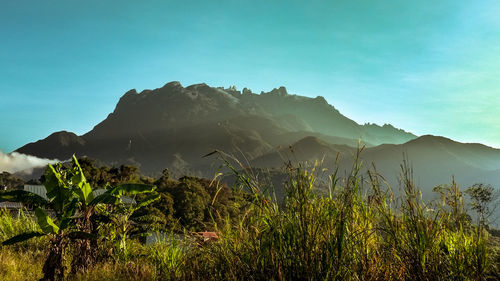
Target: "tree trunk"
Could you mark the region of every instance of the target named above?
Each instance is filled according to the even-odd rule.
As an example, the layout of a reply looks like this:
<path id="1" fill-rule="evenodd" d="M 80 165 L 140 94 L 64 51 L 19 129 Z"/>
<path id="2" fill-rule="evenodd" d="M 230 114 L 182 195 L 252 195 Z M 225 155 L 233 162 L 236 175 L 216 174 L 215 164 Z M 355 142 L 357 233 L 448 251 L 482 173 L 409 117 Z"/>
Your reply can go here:
<path id="1" fill-rule="evenodd" d="M 88 271 L 94 264 L 96 260 L 97 242 L 96 240 L 84 240 L 80 239 L 75 241 L 75 245 L 74 249 L 73 258 L 71 265 L 71 274 L 84 273 Z M 82 217 L 78 223 L 78 230 L 89 233 L 93 233 L 94 229 L 93 225 L 90 219 L 86 217 Z"/>
<path id="2" fill-rule="evenodd" d="M 64 252 L 66 245 L 66 243 L 61 235 L 57 235 L 51 239 L 49 247 L 49 253 L 42 270 L 44 275 L 40 281 L 62 281 L 64 278 L 65 265 L 64 264 L 65 261 Z"/>

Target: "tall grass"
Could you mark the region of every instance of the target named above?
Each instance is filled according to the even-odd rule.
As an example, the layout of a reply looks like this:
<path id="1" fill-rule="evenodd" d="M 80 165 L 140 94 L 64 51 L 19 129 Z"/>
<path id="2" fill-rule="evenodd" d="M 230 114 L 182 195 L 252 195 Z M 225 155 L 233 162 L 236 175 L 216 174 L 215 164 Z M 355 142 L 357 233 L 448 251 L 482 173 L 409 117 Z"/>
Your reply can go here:
<path id="1" fill-rule="evenodd" d="M 45 256 L 43 249 L 48 239 L 42 238 L 37 238 L 32 240 L 9 246 L 0 246 L 0 280 L 38 280 L 41 276 L 41 269 Z M 12 212 L 4 208 L 0 208 L 0 241 L 4 241 L 16 235 L 26 232 L 39 231 L 39 228 L 33 217 L 27 211 L 21 210 Z"/>
<path id="2" fill-rule="evenodd" d="M 8 210 L 4 208 L 0 208 L 0 241 L 4 241 L 10 238 L 15 236 L 27 232 L 31 232 L 40 231 L 39 227 L 34 218 L 29 212 L 23 209 L 18 210 L 14 211 Z M 11 246 L 11 248 L 22 248 L 33 247 L 37 249 L 44 247 L 45 238 L 37 238 L 24 242 L 20 243 L 14 246 Z"/>
<path id="3" fill-rule="evenodd" d="M 314 192 L 316 178 L 314 169 L 309 172 L 299 167 L 289 169 L 289 180 L 286 185 L 286 197 L 282 206 L 268 196 L 258 193 L 262 188 L 250 185 L 256 182 L 248 179 L 248 174 L 238 175 L 247 190 L 253 192 L 254 201 L 242 221 L 227 223 L 219 228 L 221 240 L 198 250 L 196 258 L 188 259 L 190 279 L 200 275 L 212 280 L 481 280 L 486 279 L 490 267 L 486 245 L 487 234 L 480 231 L 466 219 L 460 219 L 456 203 L 462 198 L 451 198 L 462 194 L 455 182 L 451 193 L 442 193 L 445 198 L 440 205 L 423 202 L 421 193 L 413 183 L 411 170 L 405 162 L 402 166 L 401 180 L 402 195 L 396 199 L 389 188 L 378 183 L 384 180 L 374 170 L 370 172 L 368 185 L 360 174 L 361 165 L 357 158 L 350 173 L 342 178 L 332 175 L 329 196 L 320 195 Z"/>
<path id="4" fill-rule="evenodd" d="M 45 257 L 44 251 L 39 251 L 32 249 L 24 249 L 20 250 L 19 248 L 6 247 L 1 249 L 0 250 L 0 280 L 16 281 L 39 280 L 42 276 L 41 268 L 42 268 Z"/>
<path id="5" fill-rule="evenodd" d="M 412 172 L 407 162 L 401 166 L 401 194 L 397 197 L 373 167 L 365 178 L 361 173 L 361 164 L 357 154 L 350 172 L 341 178 L 336 171 L 330 178 L 328 195 L 317 193 L 318 169 L 306 170 L 300 166 L 288 168 L 288 180 L 285 185 L 285 200 L 277 203 L 271 192 L 249 173 L 240 173 L 238 169 L 231 167 L 242 187 L 250 193 L 250 201 L 243 216 L 236 218 L 222 218 L 222 223 L 214 223 L 220 238 L 215 242 L 199 244 L 189 240 L 184 241 L 171 235 L 161 243 L 149 247 L 131 242 L 130 255 L 102 261 L 86 275 L 75 276 L 79 280 L 355 280 L 496 280 L 491 250 L 487 245 L 489 238 L 486 232 L 472 224 L 466 212 L 464 196 L 458 185 L 453 180 L 451 185 L 435 188 L 441 198 L 434 202 L 423 202 L 421 193 L 412 180 Z M 0 238 L 5 239 L 36 226 L 28 215 L 21 213 L 18 218 L 3 211 L 0 215 Z M 0 256 L 0 274 L 2 274 L 2 265 Z"/>
<path id="6" fill-rule="evenodd" d="M 182 270 L 184 270 L 183 266 L 186 252 L 189 251 L 189 245 L 182 241 L 173 234 L 171 234 L 160 239 L 159 243 L 147 247 L 147 254 L 148 260 L 154 265 L 156 278 L 163 280 L 170 280 L 180 278 L 183 276 Z"/>

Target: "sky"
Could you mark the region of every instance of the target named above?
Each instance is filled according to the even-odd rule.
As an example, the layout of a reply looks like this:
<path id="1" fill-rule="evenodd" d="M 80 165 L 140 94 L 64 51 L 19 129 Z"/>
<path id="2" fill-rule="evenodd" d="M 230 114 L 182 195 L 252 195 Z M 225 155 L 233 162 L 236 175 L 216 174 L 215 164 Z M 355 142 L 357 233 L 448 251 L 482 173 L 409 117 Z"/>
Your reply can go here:
<path id="1" fill-rule="evenodd" d="M 380 0 L 312 0 L 192 1 L 124 1 L 24 0 L 20 1 L 0 1 L 0 150 L 10 152 L 29 142 L 44 138 L 53 132 L 64 130 L 82 134 L 90 130 L 112 112 L 118 100 L 126 91 L 158 88 L 171 81 L 180 81 L 184 86 L 203 82 L 213 86 L 247 87 L 255 92 L 268 91 L 283 85 L 291 93 L 314 97 L 320 95 L 346 116 L 362 124 L 368 122 L 380 124 L 389 123 L 418 135 L 431 134 L 445 136 L 461 142 L 478 142 L 500 148 L 500 16 L 500 2 L 493 0 L 388 1 Z"/>

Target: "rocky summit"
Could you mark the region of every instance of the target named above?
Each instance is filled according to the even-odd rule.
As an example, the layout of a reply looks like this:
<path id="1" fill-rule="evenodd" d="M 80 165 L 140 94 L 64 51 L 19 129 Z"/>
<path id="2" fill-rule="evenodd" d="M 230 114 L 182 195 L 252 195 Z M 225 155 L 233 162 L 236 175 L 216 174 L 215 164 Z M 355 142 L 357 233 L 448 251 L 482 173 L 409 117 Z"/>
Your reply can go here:
<path id="1" fill-rule="evenodd" d="M 195 172 L 208 175 L 212 172 L 211 161 L 201 157 L 215 149 L 234 154 L 241 154 L 251 161 L 273 152 L 278 146 L 285 147 L 307 137 L 315 137 L 330 144 L 357 145 L 359 139 L 369 147 L 385 143 L 402 144 L 417 137 L 412 134 L 388 125 L 380 126 L 371 124 L 361 125 L 344 116 L 322 97 L 312 98 L 288 93 L 286 87 L 279 87 L 270 91 L 257 94 L 246 88 L 240 91 L 235 88 L 211 87 L 203 83 L 184 87 L 178 82 L 171 82 L 158 89 L 141 91 L 130 90 L 121 97 L 112 113 L 82 137 L 70 132 L 57 132 L 42 140 L 25 145 L 16 151 L 45 158 L 68 159 L 73 153 L 97 159 L 110 165 L 127 163 L 137 165 L 145 172 L 158 172 L 167 167 L 173 170 Z"/>

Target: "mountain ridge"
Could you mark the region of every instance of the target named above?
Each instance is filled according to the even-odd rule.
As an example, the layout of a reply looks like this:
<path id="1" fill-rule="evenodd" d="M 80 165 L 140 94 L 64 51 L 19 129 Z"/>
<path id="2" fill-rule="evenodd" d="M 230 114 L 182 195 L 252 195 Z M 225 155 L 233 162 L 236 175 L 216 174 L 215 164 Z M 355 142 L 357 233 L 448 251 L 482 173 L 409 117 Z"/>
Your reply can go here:
<path id="1" fill-rule="evenodd" d="M 53 133 L 46 138 L 19 148 L 18 152 L 45 158 L 67 159 L 73 154 L 93 158 L 111 166 L 126 164 L 136 165 L 147 174 L 156 174 L 167 168 L 175 175 L 189 174 L 212 177 L 217 168 L 214 158 L 201 157 L 217 149 L 247 160 L 248 164 L 258 169 L 274 169 L 275 179 L 282 178 L 277 171 L 291 162 L 301 162 L 307 167 L 319 164 L 323 166 L 326 175 L 336 165 L 342 173 L 350 170 L 357 146 L 365 146 L 360 159 L 363 163 L 363 172 L 374 165 L 392 187 L 397 187 L 401 163 L 406 159 L 415 172 L 415 181 L 428 195 L 434 186 L 449 183 L 453 175 L 462 186 L 472 185 L 477 181 L 494 184 L 500 181 L 500 150 L 476 143 L 460 143 L 445 137 L 428 135 L 418 137 L 389 124 L 379 125 L 369 123 L 361 125 L 343 115 L 322 97 L 313 98 L 290 94 L 285 87 L 279 87 L 267 92 L 256 94 L 245 87 L 241 92 L 235 88 L 211 87 L 203 83 L 183 87 L 180 83 L 174 81 L 166 84 L 160 88 L 138 92 L 134 89 L 127 91 L 119 100 L 113 111 L 90 131 L 80 136 L 64 131 Z"/>
<path id="2" fill-rule="evenodd" d="M 74 153 L 98 159 L 111 165 L 122 163 L 139 164 L 144 171 L 157 172 L 166 167 L 171 167 L 176 160 L 190 165 L 193 169 L 205 172 L 209 164 L 199 157 L 214 149 L 219 149 L 234 153 L 244 152 L 244 156 L 253 159 L 265 154 L 275 147 L 288 145 L 308 136 L 314 136 L 338 144 L 355 145 L 360 138 L 368 146 L 373 146 L 384 142 L 403 143 L 417 136 L 391 126 L 361 125 L 343 115 L 322 97 L 313 98 L 291 94 L 282 86 L 269 91 L 256 94 L 245 87 L 242 92 L 233 88 L 211 87 L 204 83 L 196 84 L 184 87 L 177 81 L 172 81 L 159 88 L 151 90 L 144 90 L 139 93 L 134 89 L 127 91 L 119 100 L 114 110 L 91 130 L 80 136 L 70 132 L 57 132 L 42 140 L 22 146 L 15 151 L 36 156 L 52 157 L 60 159 L 67 159 Z"/>

